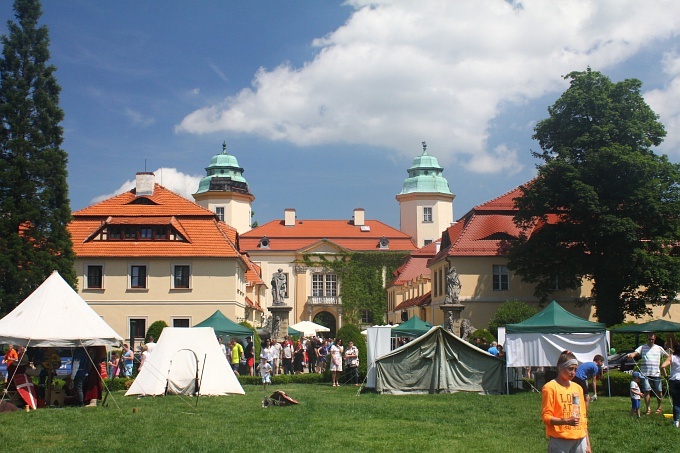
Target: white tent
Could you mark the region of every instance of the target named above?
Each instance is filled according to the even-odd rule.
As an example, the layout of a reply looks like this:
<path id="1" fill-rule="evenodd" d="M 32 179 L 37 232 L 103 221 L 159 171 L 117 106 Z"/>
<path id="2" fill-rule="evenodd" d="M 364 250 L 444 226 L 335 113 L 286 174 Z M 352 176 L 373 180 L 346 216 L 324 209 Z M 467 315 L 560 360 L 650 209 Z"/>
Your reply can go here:
<path id="1" fill-rule="evenodd" d="M 319 332 L 328 332 L 331 330 L 324 326 L 315 323 L 310 321 L 302 321 L 290 326 L 291 328 L 301 332 L 306 336 L 315 336 Z"/>
<path id="2" fill-rule="evenodd" d="M 167 393 L 182 394 L 220 395 L 245 393 L 221 350 L 212 327 L 180 328 L 165 327 L 152 353 L 146 359 L 140 372 L 125 395 L 162 395 Z"/>
<path id="3" fill-rule="evenodd" d="M 65 281 L 55 270 L 36 290 L 11 312 L 0 321 L 0 343 L 10 343 L 24 346 L 41 347 L 113 346 L 118 346 L 123 340 Z"/>

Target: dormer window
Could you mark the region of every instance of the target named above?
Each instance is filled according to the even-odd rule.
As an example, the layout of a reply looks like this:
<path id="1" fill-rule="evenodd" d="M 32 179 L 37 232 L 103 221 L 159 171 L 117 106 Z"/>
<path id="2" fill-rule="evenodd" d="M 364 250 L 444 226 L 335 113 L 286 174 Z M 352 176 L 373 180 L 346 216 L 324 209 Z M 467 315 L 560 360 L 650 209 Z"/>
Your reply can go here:
<path id="1" fill-rule="evenodd" d="M 270 240 L 265 236 L 260 240 L 259 247 L 262 248 L 268 249 L 270 245 Z"/>
<path id="2" fill-rule="evenodd" d="M 384 235 L 379 241 L 379 248 L 382 249 L 388 249 L 389 247 L 389 239 L 387 239 Z"/>

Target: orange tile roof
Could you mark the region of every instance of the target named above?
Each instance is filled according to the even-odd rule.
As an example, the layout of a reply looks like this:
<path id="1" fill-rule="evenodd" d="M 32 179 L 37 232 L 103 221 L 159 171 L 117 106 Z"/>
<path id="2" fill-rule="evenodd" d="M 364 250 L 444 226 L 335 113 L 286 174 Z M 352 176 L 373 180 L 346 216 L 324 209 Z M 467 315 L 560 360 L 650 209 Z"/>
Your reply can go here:
<path id="1" fill-rule="evenodd" d="M 410 236 L 379 221 L 373 220 L 368 220 L 364 222 L 370 231 L 362 231 L 361 227 L 354 225 L 351 221 L 341 220 L 297 220 L 294 226 L 285 226 L 283 220 L 274 220 L 241 235 L 239 239 L 241 250 L 248 251 L 260 250 L 260 240 L 266 236 L 269 240 L 269 250 L 276 251 L 295 251 L 300 250 L 324 239 L 343 248 L 353 251 L 380 251 L 379 241 L 383 236 L 389 240 L 389 248 L 385 251 L 411 251 L 416 249 Z"/>
<path id="2" fill-rule="evenodd" d="M 246 281 L 251 284 L 260 285 L 264 285 L 265 283 L 261 277 L 261 269 L 258 265 L 253 262 L 247 254 L 242 254 L 242 257 L 248 268 L 246 272 Z"/>
<path id="3" fill-rule="evenodd" d="M 514 224 L 513 219 L 517 211 L 513 200 L 521 195 L 520 187 L 518 187 L 489 201 L 474 207 L 459 220 L 446 230 L 442 239 L 442 249 L 431 262 L 437 261 L 446 257 L 465 256 L 503 256 L 503 245 L 505 241 L 518 237 L 522 230 Z"/>
<path id="4" fill-rule="evenodd" d="M 393 309 L 394 311 L 401 310 L 414 306 L 425 306 L 431 304 L 431 292 L 424 294 L 424 295 L 409 299 L 401 303 Z"/>
<path id="5" fill-rule="evenodd" d="M 431 272 L 427 265 L 430 257 L 420 257 L 410 256 L 407 260 L 396 272 L 395 278 L 388 284 L 388 287 L 405 284 L 420 277 L 430 277 Z"/>
<path id="6" fill-rule="evenodd" d="M 111 198 L 73 213 L 73 220 L 69 225 L 75 251 L 77 257 L 153 257 L 242 258 L 236 247 L 236 231 L 231 227 L 217 220 L 214 213 L 176 194 L 156 183 L 153 195 L 136 197 L 133 190 Z M 109 225 L 128 225 L 149 226 L 168 225 L 182 236 L 184 240 L 99 240 L 99 232 Z"/>
<path id="7" fill-rule="evenodd" d="M 264 311 L 260 305 L 255 303 L 247 296 L 245 296 L 245 301 L 248 306 L 253 309 L 257 311 L 264 312 Z"/>

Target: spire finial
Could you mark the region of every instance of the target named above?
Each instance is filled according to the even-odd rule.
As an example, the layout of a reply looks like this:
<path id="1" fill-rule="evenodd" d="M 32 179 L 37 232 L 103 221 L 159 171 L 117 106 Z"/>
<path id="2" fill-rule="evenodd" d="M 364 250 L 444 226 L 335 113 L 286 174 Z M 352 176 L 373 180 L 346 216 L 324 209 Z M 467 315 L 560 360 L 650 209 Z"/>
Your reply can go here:
<path id="1" fill-rule="evenodd" d="M 223 150 L 222 154 L 226 154 L 226 150 L 227 146 L 226 145 L 226 141 L 224 141 L 222 146 Z"/>
<path id="2" fill-rule="evenodd" d="M 423 154 L 427 154 L 427 145 L 425 141 L 422 141 L 423 153 Z"/>

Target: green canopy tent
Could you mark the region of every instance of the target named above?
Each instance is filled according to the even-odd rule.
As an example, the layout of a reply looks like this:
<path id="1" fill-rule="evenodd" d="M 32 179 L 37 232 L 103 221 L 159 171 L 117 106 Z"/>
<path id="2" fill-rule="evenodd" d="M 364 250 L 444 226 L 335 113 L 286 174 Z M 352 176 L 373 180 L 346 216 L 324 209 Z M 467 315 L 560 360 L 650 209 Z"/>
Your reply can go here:
<path id="1" fill-rule="evenodd" d="M 396 327 L 392 329 L 392 336 L 403 336 L 418 337 L 428 332 L 432 327 L 430 323 L 423 321 L 416 315 L 410 318 L 410 319 Z"/>
<path id="2" fill-rule="evenodd" d="M 644 323 L 638 324 L 633 324 L 611 330 L 612 333 L 638 333 L 671 332 L 680 332 L 680 323 L 659 319 Z"/>
<path id="3" fill-rule="evenodd" d="M 215 332 L 218 336 L 242 337 L 251 336 L 254 334 L 253 330 L 244 327 L 227 318 L 221 311 L 217 310 L 215 313 L 205 320 L 195 325 L 194 327 L 212 327 Z"/>
<path id="4" fill-rule="evenodd" d="M 299 337 L 303 336 L 303 333 L 291 327 L 288 327 L 288 335 L 300 338 Z"/>
<path id="5" fill-rule="evenodd" d="M 607 351 L 606 324 L 588 321 L 569 312 L 560 306 L 556 301 L 552 301 L 545 309 L 532 317 L 520 323 L 506 325 L 506 336 L 505 343 L 507 368 L 530 367 L 554 367 L 557 360 L 562 351 L 567 350 L 572 351 L 580 363 L 591 361 L 596 354 L 602 355 L 605 359 L 606 366 Z"/>

